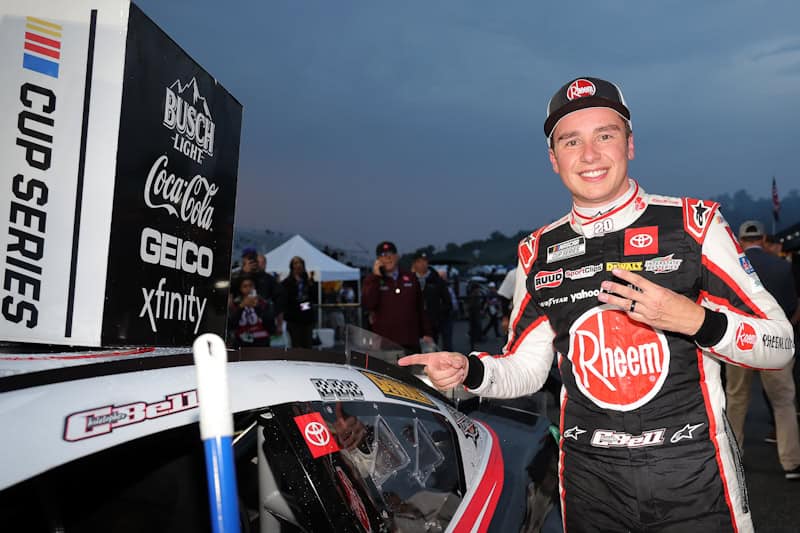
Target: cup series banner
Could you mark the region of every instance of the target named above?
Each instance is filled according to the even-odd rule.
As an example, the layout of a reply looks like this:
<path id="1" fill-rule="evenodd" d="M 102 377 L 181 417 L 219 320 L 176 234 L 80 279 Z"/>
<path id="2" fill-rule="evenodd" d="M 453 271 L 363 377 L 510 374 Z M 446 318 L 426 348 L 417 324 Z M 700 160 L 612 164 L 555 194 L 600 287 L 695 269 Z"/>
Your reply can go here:
<path id="1" fill-rule="evenodd" d="M 0 124 L 0 228 L 2 282 L 0 286 L 0 340 L 83 346 L 151 345 L 158 346 L 189 346 L 197 335 L 207 332 L 225 335 L 229 271 L 233 232 L 242 106 L 136 6 L 124 0 L 89 0 L 55 1 L 5 0 L 0 8 L 0 74 L 0 108 L 5 119 Z"/>

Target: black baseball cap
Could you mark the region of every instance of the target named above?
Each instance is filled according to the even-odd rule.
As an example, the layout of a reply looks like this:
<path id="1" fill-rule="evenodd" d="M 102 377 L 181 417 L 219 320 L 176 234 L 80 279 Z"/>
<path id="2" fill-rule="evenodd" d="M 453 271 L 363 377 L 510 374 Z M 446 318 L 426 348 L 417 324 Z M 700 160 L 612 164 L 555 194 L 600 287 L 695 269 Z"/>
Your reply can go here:
<path id="1" fill-rule="evenodd" d="M 413 256 L 413 260 L 422 259 L 428 259 L 427 253 L 425 252 L 416 252 Z"/>
<path id="2" fill-rule="evenodd" d="M 630 123 L 630 112 L 626 105 L 622 92 L 617 85 L 602 79 L 590 77 L 580 77 L 572 80 L 560 88 L 550 99 L 547 109 L 547 117 L 544 123 L 545 138 L 549 139 L 558 122 L 568 114 L 582 109 L 596 107 L 607 107 L 614 110 Z"/>
<path id="3" fill-rule="evenodd" d="M 395 244 L 389 241 L 383 241 L 377 245 L 376 250 L 376 256 L 380 256 L 387 253 L 397 254 L 397 249 Z"/>

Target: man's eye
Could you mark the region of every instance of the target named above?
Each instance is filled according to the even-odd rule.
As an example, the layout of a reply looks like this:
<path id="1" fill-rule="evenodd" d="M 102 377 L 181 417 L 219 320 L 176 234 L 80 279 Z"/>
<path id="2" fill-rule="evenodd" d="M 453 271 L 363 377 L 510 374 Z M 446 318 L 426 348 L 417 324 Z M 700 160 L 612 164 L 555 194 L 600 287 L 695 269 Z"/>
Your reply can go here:
<path id="1" fill-rule="evenodd" d="M 565 146 L 570 147 L 577 146 L 578 142 L 578 140 L 576 139 L 570 139 L 565 142 Z"/>
<path id="2" fill-rule="evenodd" d="M 605 141 L 609 140 L 613 138 L 613 135 L 609 133 L 604 133 L 599 136 L 599 138 L 601 141 Z"/>

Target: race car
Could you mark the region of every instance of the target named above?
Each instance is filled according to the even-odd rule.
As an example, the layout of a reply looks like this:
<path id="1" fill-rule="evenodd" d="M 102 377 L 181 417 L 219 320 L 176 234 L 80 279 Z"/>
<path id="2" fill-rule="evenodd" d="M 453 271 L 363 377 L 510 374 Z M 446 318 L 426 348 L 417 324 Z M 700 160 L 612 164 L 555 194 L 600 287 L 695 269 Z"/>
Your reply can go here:
<path id="1" fill-rule="evenodd" d="M 228 352 L 228 378 L 235 433 L 234 446 L 241 531 L 291 531 L 384 532 L 407 531 L 561 531 L 557 465 L 558 446 L 548 419 L 533 410 L 471 399 L 457 403 L 424 384 L 405 369 L 392 365 L 386 350 L 354 345 L 343 353 L 296 349 L 245 349 Z M 5 437 L 1 440 L 0 505 L 5 531 L 90 532 L 152 532 L 211 531 L 202 446 L 198 428 L 198 397 L 195 371 L 190 350 L 157 348 L 71 353 L 23 353 L 18 346 L 5 348 L 0 359 L 0 423 Z"/>

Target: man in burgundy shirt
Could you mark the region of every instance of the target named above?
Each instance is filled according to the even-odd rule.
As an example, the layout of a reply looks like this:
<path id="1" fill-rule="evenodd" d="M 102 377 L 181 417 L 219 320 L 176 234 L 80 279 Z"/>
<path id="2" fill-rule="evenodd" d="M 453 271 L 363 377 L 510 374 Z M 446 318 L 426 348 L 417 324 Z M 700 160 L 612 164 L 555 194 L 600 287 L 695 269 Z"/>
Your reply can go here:
<path id="1" fill-rule="evenodd" d="M 421 290 L 415 275 L 400 269 L 398 264 L 399 258 L 396 247 L 392 242 L 384 241 L 376 247 L 376 257 L 372 273 L 366 276 L 363 286 L 362 304 L 369 312 L 372 331 L 400 345 L 411 353 L 420 352 L 420 339 L 432 344 L 430 325 L 424 313 L 424 305 Z"/>

